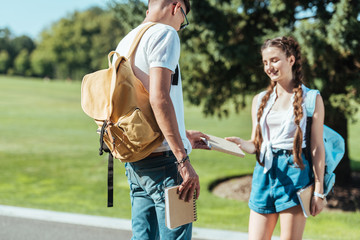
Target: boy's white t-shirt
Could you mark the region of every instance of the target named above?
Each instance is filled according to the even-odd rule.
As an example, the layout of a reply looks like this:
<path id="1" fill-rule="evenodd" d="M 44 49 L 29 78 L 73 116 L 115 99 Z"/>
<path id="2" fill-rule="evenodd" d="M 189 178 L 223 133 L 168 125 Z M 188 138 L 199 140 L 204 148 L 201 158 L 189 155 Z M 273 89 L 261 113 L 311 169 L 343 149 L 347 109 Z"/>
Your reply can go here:
<path id="1" fill-rule="evenodd" d="M 144 34 L 140 41 L 135 54 L 135 66 L 148 75 L 150 68 L 157 67 L 161 67 L 169 69 L 174 73 L 177 66 L 179 66 L 180 50 L 180 40 L 177 31 L 172 27 L 168 25 L 157 23 L 157 24 L 149 28 Z M 192 148 L 190 143 L 186 136 L 184 118 L 184 111 L 182 87 L 180 69 L 179 70 L 179 77 L 176 85 L 171 84 L 170 95 L 175 111 L 179 130 L 184 146 L 188 154 L 191 152 Z M 128 57 L 127 55 L 137 33 L 142 27 L 151 23 L 146 23 L 140 25 L 129 33 L 121 40 L 116 49 L 116 51 L 122 56 Z M 158 152 L 170 150 L 170 147 L 165 139 L 161 146 L 153 152 Z M 113 63 L 116 59 L 116 55 L 114 55 Z"/>

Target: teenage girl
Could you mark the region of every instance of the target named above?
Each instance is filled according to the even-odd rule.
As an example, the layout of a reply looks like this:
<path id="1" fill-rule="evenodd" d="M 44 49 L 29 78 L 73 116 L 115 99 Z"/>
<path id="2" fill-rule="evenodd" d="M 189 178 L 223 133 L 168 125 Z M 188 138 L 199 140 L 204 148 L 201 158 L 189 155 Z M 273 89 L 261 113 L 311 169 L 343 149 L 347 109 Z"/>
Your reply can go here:
<path id="1" fill-rule="evenodd" d="M 312 199 L 311 206 L 311 213 L 314 217 L 321 212 L 325 203 L 322 197 L 324 176 L 325 154 L 323 140 L 324 105 L 321 96 L 317 95 L 311 130 L 311 148 L 312 166 L 304 155 L 306 144 L 305 138 L 306 120 L 306 111 L 304 101 L 308 89 L 303 84 L 303 80 L 300 49 L 299 45 L 292 37 L 280 37 L 270 40 L 266 40 L 261 48 L 261 54 L 265 72 L 270 79 L 270 84 L 266 91 L 260 93 L 255 96 L 252 103 L 252 118 L 253 126 L 251 140 L 246 141 L 237 137 L 230 137 L 226 139 L 235 143 L 244 151 L 250 154 L 256 154 L 257 163 L 253 173 L 252 188 L 249 203 L 250 210 L 249 229 L 249 239 L 253 240 L 262 239 L 270 239 L 278 219 L 280 217 L 281 239 L 289 239 L 293 240 L 302 239 L 306 221 L 296 194 L 297 190 L 315 181 L 315 195 Z"/>

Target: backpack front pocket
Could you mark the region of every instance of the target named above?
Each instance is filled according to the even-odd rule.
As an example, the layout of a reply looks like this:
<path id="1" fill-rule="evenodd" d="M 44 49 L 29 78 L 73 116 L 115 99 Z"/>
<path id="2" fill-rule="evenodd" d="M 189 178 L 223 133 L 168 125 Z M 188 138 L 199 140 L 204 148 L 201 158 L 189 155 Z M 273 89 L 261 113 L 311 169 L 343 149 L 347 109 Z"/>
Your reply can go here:
<path id="1" fill-rule="evenodd" d="M 120 119 L 116 125 L 120 129 L 121 129 L 133 147 L 136 152 L 140 151 L 144 148 L 150 144 L 160 136 L 160 132 L 155 132 L 152 127 L 147 120 L 145 116 L 139 108 L 135 108 L 135 109 Z"/>

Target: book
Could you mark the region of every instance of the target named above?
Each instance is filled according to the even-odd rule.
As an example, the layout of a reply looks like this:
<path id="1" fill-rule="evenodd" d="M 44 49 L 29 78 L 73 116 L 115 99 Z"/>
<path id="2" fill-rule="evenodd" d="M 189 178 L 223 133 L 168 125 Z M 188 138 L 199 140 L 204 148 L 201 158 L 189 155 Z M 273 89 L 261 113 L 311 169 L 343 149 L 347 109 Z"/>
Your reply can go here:
<path id="1" fill-rule="evenodd" d="M 196 199 L 196 195 L 194 192 L 194 197 L 191 201 L 187 202 L 181 199 L 179 194 L 178 189 L 179 185 L 171 187 L 165 187 L 165 221 L 166 225 L 169 229 L 173 229 L 182 225 L 187 224 L 193 222 L 197 220 Z"/>
<path id="2" fill-rule="evenodd" d="M 311 206 L 311 202 L 314 191 L 314 184 L 311 184 L 297 191 L 297 195 L 301 205 L 304 215 L 306 218 L 311 215 L 311 209 L 310 211 Z"/>
<path id="3" fill-rule="evenodd" d="M 204 138 L 202 139 L 208 146 L 211 150 L 214 150 L 229 154 L 241 157 L 243 157 L 246 155 L 245 154 L 239 147 L 236 143 L 232 142 L 229 141 L 223 138 L 218 137 L 210 135 L 207 135 L 211 138 L 208 140 L 207 140 Z"/>

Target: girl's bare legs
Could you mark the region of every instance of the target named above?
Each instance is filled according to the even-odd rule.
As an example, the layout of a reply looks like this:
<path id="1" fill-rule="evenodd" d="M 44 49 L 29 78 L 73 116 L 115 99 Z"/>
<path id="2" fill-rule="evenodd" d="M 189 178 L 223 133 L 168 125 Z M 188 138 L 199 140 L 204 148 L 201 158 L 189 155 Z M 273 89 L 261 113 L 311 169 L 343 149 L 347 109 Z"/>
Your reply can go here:
<path id="1" fill-rule="evenodd" d="M 301 240 L 303 235 L 304 229 L 305 229 L 306 219 L 304 215 L 303 214 L 302 209 L 300 205 L 288 209 L 281 212 L 280 213 L 280 220 L 281 234 L 280 239 L 283 240 Z"/>
<path id="2" fill-rule="evenodd" d="M 270 214 L 261 214 L 256 212 L 252 210 L 250 210 L 249 229 L 249 240 L 270 240 L 273 232 L 276 225 L 279 214 L 278 213 Z"/>

